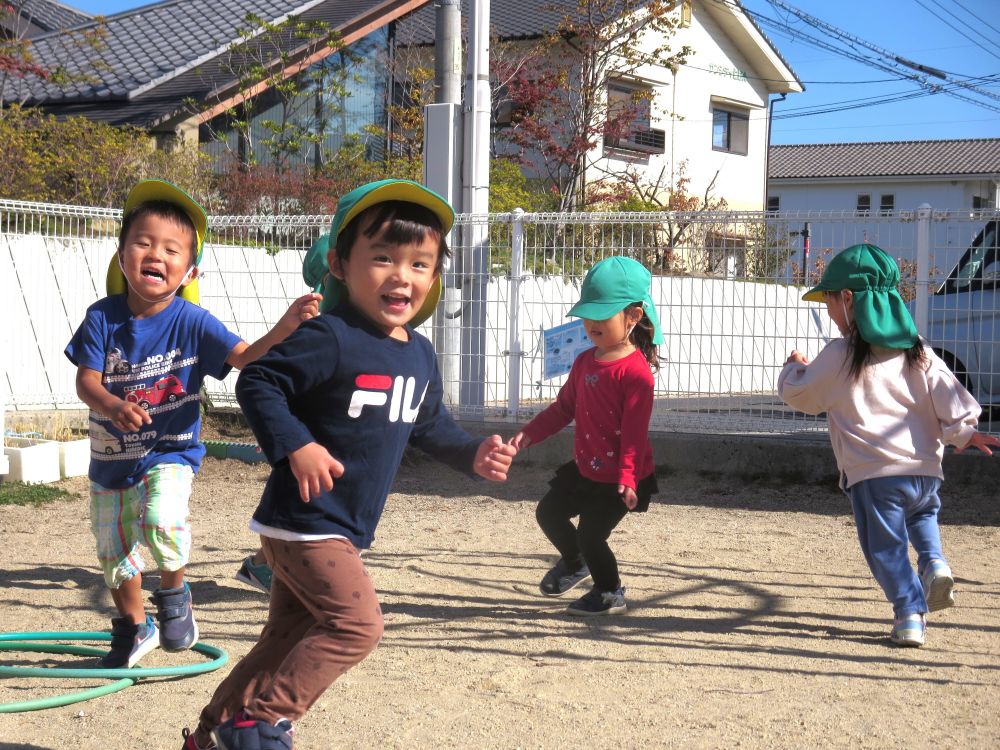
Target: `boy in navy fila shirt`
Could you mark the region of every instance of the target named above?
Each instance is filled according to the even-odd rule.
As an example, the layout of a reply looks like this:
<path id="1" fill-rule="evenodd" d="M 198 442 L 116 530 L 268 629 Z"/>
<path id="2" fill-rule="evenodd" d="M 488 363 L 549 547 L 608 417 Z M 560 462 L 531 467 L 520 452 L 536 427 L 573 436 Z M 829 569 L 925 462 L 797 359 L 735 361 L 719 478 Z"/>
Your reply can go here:
<path id="1" fill-rule="evenodd" d="M 433 347 L 412 328 L 433 312 L 440 292 L 440 269 L 449 252 L 445 239 L 455 215 L 445 200 L 415 182 L 386 180 L 362 186 L 340 198 L 325 252 L 322 239 L 307 256 L 303 269 L 307 282 L 323 289 L 322 315 L 306 322 L 290 337 L 241 373 L 236 391 L 240 405 L 273 469 L 249 528 L 261 535 L 262 549 L 273 572 L 268 620 L 256 645 L 234 668 L 202 711 L 196 731 L 184 730 L 184 750 L 212 748 L 291 749 L 293 725 L 334 681 L 372 652 L 382 635 L 383 619 L 375 590 L 358 553 L 370 545 L 406 445 L 412 444 L 459 471 L 503 482 L 515 451 L 497 435 L 484 439 L 471 436 L 455 424 L 442 401 L 443 390 Z"/>

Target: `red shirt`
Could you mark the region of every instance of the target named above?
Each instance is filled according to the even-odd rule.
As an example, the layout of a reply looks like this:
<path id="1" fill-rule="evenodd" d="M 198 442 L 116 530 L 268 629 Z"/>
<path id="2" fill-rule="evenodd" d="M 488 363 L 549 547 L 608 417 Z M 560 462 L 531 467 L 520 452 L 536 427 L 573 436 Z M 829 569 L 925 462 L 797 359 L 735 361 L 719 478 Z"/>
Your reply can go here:
<path id="1" fill-rule="evenodd" d="M 595 359 L 596 349 L 592 348 L 580 354 L 575 360 L 567 381 L 560 390 L 555 401 L 526 425 L 522 431 L 533 443 L 542 441 L 575 420 L 574 459 L 581 474 L 594 481 L 636 488 L 638 481 L 653 473 L 654 465 L 648 432 L 653 403 L 653 376 L 642 352 L 638 350 L 619 360 L 607 362 Z"/>

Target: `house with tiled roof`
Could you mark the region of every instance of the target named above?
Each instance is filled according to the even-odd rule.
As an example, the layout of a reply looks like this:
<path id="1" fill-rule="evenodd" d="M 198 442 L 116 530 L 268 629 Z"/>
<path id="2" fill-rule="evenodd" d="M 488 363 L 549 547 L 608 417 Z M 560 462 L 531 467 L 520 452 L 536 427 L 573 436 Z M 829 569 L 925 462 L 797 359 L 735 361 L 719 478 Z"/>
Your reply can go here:
<path id="1" fill-rule="evenodd" d="M 852 211 L 860 215 L 888 213 L 898 210 L 913 211 L 924 203 L 938 209 L 995 209 L 1000 199 L 1000 138 L 974 139 L 787 145 L 770 147 L 768 170 L 768 209 L 774 211 L 806 211 L 811 210 Z"/>
<path id="2" fill-rule="evenodd" d="M 0 37 L 23 39 L 31 39 L 46 33 L 66 29 L 92 21 L 92 17 L 86 13 L 53 0 L 20 0 L 14 2 L 10 2 L 8 12 L 0 14 Z"/>
<path id="3" fill-rule="evenodd" d="M 360 133 L 367 124 L 386 124 L 389 105 L 399 93 L 392 66 L 386 64 L 401 45 L 427 45 L 433 50 L 434 9 L 429 0 L 165 0 L 101 19 L 92 19 L 33 37 L 32 52 L 39 63 L 64 67 L 74 82 L 60 86 L 39 78 L 6 79 L 3 99 L 40 107 L 58 116 L 79 115 L 117 125 L 133 125 L 147 130 L 161 142 L 179 138 L 199 143 L 210 153 L 226 146 L 225 114 L 246 89 L 234 77 L 229 66 L 231 45 L 245 31 L 250 13 L 272 24 L 292 16 L 326 23 L 357 56 L 349 63 L 337 60 L 336 51 L 300 46 L 292 38 L 283 39 L 287 76 L 326 65 L 351 65 L 350 93 L 326 113 L 330 98 L 317 89 L 312 117 L 326 129 L 313 147 L 317 160 L 322 150 L 334 150 L 348 133 Z M 676 70 L 649 70 L 621 81 L 611 71 L 608 91 L 621 89 L 626 97 L 637 88 L 650 92 L 653 105 L 632 135 L 601 145 L 605 168 L 612 170 L 635 164 L 654 175 L 674 175 L 684 166 L 691 194 L 711 192 L 734 208 L 761 208 L 763 203 L 770 96 L 804 89 L 779 53 L 735 0 L 683 0 L 675 10 L 684 16 L 672 45 L 688 45 L 695 49 L 687 64 Z M 492 0 L 491 27 L 505 39 L 532 39 L 552 30 L 565 13 L 577 8 L 575 0 Z M 255 126 L 272 116 L 268 90 L 259 87 L 251 91 L 258 103 Z M 82 48 L 73 38 L 101 26 L 100 49 Z"/>

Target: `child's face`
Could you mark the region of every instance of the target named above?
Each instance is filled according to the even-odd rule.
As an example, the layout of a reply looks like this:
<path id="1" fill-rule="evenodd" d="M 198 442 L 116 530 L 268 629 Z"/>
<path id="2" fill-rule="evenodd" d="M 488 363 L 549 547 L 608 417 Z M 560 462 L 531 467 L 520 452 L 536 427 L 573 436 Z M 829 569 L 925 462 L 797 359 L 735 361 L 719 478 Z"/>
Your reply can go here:
<path id="1" fill-rule="evenodd" d="M 393 338 L 406 340 L 407 335 L 403 327 L 418 313 L 438 275 L 435 270 L 439 248 L 439 239 L 435 233 L 427 233 L 421 242 L 402 244 L 391 243 L 384 240 L 384 227 L 370 238 L 361 227 L 347 260 L 337 258 L 335 250 L 331 250 L 328 259 L 332 273 L 346 285 L 351 304 L 380 329 Z"/>
<path id="2" fill-rule="evenodd" d="M 625 308 L 607 320 L 599 321 L 583 319 L 584 328 L 591 342 L 601 351 L 605 351 L 626 343 L 631 330 L 641 316 L 641 311 L 637 308 Z"/>
<path id="3" fill-rule="evenodd" d="M 849 290 L 845 290 L 838 292 L 825 292 L 824 297 L 828 314 L 835 324 L 842 335 L 847 335 L 850 330 L 850 326 L 853 310 L 853 293 Z"/>
<path id="4" fill-rule="evenodd" d="M 148 303 L 164 302 L 170 299 L 175 292 L 194 278 L 193 233 L 190 228 L 171 219 L 150 213 L 137 216 L 129 228 L 119 253 L 122 270 L 128 282 L 130 298 L 134 293 Z"/>

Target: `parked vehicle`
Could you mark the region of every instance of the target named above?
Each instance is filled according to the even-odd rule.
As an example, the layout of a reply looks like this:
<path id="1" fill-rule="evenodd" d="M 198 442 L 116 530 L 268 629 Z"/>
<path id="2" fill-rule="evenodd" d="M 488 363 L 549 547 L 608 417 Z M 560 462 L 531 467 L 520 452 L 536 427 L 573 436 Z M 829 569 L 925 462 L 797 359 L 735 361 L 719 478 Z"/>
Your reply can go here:
<path id="1" fill-rule="evenodd" d="M 172 403 L 185 394 L 179 379 L 173 375 L 169 375 L 156 381 L 151 388 L 140 386 L 128 392 L 125 398 L 128 402 L 136 403 L 146 411 L 152 406 L 160 405 L 164 402 Z"/>
<path id="2" fill-rule="evenodd" d="M 1000 405 L 1000 268 L 1000 220 L 990 220 L 978 235 L 940 287 L 929 299 L 928 325 L 924 335 L 933 348 L 945 361 L 982 405 Z"/>

